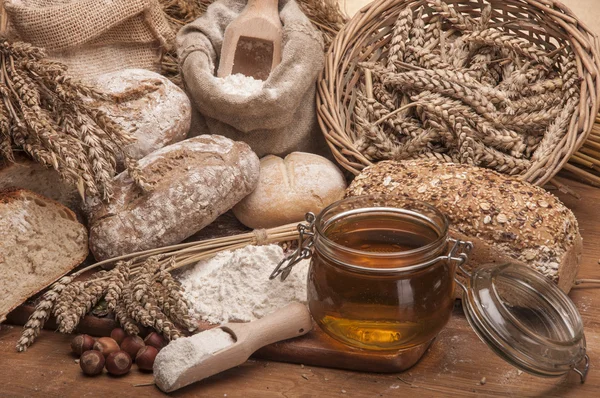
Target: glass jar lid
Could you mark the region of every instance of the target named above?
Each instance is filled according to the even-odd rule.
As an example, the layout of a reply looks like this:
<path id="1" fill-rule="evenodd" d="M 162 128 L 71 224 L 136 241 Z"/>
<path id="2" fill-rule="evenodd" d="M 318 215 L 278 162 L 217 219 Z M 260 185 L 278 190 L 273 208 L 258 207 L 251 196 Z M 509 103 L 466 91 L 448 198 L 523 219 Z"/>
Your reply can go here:
<path id="1" fill-rule="evenodd" d="M 470 324 L 479 337 L 501 357 L 518 368 L 538 376 L 553 377 L 563 375 L 570 371 L 576 371 L 584 382 L 589 366 L 589 359 L 586 354 L 586 345 L 581 316 L 570 298 L 553 283 L 542 275 L 522 265 L 510 264 L 499 265 L 492 264 L 479 267 L 471 274 L 464 271 L 469 277 L 468 286 L 461 285 L 465 291 L 463 299 L 463 310 Z M 582 369 L 578 369 L 578 365 L 583 363 Z"/>

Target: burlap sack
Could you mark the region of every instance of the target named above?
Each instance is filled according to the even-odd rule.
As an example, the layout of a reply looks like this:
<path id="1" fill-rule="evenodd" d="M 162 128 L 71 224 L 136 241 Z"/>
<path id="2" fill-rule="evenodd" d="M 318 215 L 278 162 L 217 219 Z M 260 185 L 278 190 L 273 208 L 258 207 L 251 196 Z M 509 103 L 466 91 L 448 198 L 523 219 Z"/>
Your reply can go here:
<path id="1" fill-rule="evenodd" d="M 82 78 L 93 77 L 101 74 L 129 68 L 140 68 L 160 72 L 160 60 L 163 52 L 174 40 L 175 35 L 168 22 L 158 0 L 5 0 L 5 8 L 9 18 L 10 26 L 21 39 L 46 49 L 50 57 L 67 65 L 71 75 Z"/>
<path id="2" fill-rule="evenodd" d="M 280 18 L 283 25 L 283 51 L 281 64 L 274 69 L 258 94 L 244 97 L 226 93 L 215 76 L 217 68 L 225 29 L 229 23 L 239 15 L 246 5 L 245 0 L 219 0 L 211 5 L 203 16 L 182 28 L 176 38 L 180 66 L 185 87 L 194 105 L 205 119 L 210 132 L 248 143 L 259 157 L 269 154 L 282 156 L 294 151 L 321 152 L 327 147 L 317 126 L 315 100 L 316 80 L 323 67 L 324 60 L 322 36 L 311 24 L 294 0 L 279 0 Z"/>

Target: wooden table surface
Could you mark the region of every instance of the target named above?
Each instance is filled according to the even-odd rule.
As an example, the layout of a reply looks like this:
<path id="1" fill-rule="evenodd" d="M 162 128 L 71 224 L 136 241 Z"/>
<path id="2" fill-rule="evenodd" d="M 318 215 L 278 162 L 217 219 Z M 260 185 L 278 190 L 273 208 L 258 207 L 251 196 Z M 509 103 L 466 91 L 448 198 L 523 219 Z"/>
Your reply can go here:
<path id="1" fill-rule="evenodd" d="M 573 374 L 556 379 L 545 379 L 528 375 L 505 363 L 481 342 L 470 328 L 458 306 L 450 323 L 439 336 L 421 362 L 403 374 L 371 374 L 255 360 L 170 395 L 201 397 L 341 397 L 406 396 L 489 396 L 600 397 L 600 285 L 573 289 L 571 296 L 583 316 L 591 365 L 587 382 L 581 386 L 578 375 Z M 69 345 L 71 337 L 44 330 L 37 342 L 25 353 L 18 353 L 13 349 L 22 328 L 3 324 L 0 329 L 0 397 L 82 397 L 161 396 L 161 392 L 154 386 L 134 386 L 152 382 L 152 376 L 135 370 L 125 377 L 115 378 L 105 374 L 94 378 L 84 377 L 70 352 Z M 600 190 L 563 180 L 583 196 L 580 201 L 563 194 L 558 194 L 578 217 L 584 241 L 584 256 L 579 278 L 600 279 Z"/>

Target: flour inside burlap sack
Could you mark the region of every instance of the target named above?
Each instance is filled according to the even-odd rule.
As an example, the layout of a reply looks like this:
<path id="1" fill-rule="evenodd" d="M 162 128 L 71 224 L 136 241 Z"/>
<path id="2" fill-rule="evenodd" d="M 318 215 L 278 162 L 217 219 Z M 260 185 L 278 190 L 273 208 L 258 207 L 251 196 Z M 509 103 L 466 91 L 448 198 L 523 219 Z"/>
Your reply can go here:
<path id="1" fill-rule="evenodd" d="M 215 77 L 225 30 L 228 24 L 240 14 L 246 5 L 246 0 L 219 0 L 211 5 L 203 16 L 181 29 L 177 37 L 179 60 L 184 82 L 193 104 L 206 121 L 210 133 L 217 134 L 248 143 L 259 157 L 269 154 L 282 156 L 294 151 L 321 152 L 326 146 L 317 124 L 315 98 L 316 80 L 322 69 L 324 61 L 322 36 L 311 24 L 294 0 L 280 0 L 279 5 L 280 18 L 283 25 L 283 45 L 282 62 L 271 73 L 259 90 L 243 90 L 249 95 L 241 95 L 230 90 L 231 84 Z"/>

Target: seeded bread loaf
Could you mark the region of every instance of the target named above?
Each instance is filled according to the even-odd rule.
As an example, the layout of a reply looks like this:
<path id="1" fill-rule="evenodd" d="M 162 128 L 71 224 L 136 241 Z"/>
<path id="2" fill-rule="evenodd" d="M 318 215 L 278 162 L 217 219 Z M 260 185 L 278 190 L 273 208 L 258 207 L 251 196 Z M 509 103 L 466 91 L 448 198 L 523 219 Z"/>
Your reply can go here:
<path id="1" fill-rule="evenodd" d="M 300 152 L 295 152 L 288 155 L 283 159 L 272 155 L 264 157 L 260 163 L 260 176 L 257 188 L 233 208 L 234 215 L 245 225 L 251 228 L 271 228 L 303 220 L 307 212 L 319 213 L 323 208 L 336 201 L 343 198 L 346 187 L 345 178 L 337 166 L 327 159 L 318 155 Z"/>
<path id="2" fill-rule="evenodd" d="M 474 242 L 474 248 L 468 265 L 475 268 L 478 264 L 512 262 L 527 265 L 555 281 L 563 291 L 568 292 L 572 287 L 578 271 L 582 250 L 582 240 L 575 215 L 553 195 L 540 188 L 490 170 L 472 166 L 419 160 L 402 162 L 384 161 L 365 169 L 353 182 L 347 191 L 347 197 L 374 194 L 397 194 L 430 203 L 446 214 L 451 224 L 451 236 Z"/>
<path id="3" fill-rule="evenodd" d="M 88 254 L 87 232 L 84 226 L 79 223 L 74 213 L 59 203 L 30 191 L 20 189 L 0 192 L 0 324 L 6 319 L 6 315 L 29 297 L 40 291 L 83 262 Z"/>
<path id="4" fill-rule="evenodd" d="M 139 160 L 142 175 L 153 186 L 153 190 L 145 193 L 138 190 L 126 171 L 115 177 L 114 184 L 115 195 L 109 204 L 95 200 L 89 203 L 90 221 L 90 247 L 96 259 L 100 260 L 130 253 L 179 243 L 203 228 L 230 209 L 257 186 L 259 174 L 259 159 L 246 143 L 233 141 L 221 136 L 203 135 L 165 147 Z"/>

